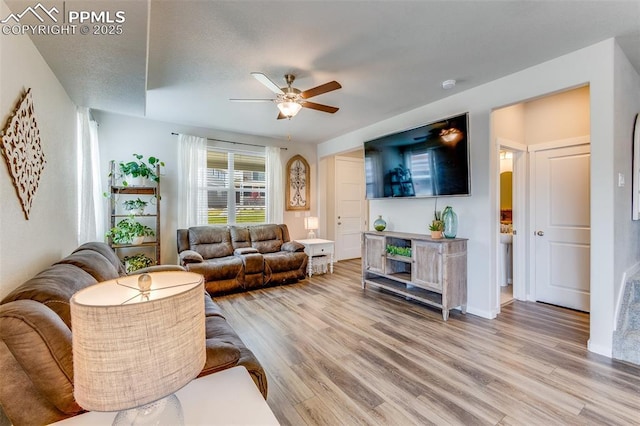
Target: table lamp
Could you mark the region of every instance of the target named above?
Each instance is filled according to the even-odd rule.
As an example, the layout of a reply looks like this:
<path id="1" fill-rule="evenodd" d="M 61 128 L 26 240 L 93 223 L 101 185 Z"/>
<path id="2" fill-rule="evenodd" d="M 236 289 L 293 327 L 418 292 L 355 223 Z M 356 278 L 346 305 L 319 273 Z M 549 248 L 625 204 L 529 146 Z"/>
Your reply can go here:
<path id="1" fill-rule="evenodd" d="M 319 221 L 318 217 L 314 217 L 310 216 L 311 217 L 305 217 L 304 221 L 306 230 L 309 230 L 308 239 L 315 239 L 316 237 L 314 230 L 317 230 L 319 227 Z"/>
<path id="2" fill-rule="evenodd" d="M 73 333 L 74 395 L 79 405 L 88 411 L 120 411 L 114 420 L 114 424 L 176 424 L 184 423 L 181 405 L 174 393 L 192 380 L 201 372 L 206 360 L 206 349 L 203 276 L 194 273 L 171 271 L 123 277 L 91 286 L 75 293 L 70 302 Z"/>

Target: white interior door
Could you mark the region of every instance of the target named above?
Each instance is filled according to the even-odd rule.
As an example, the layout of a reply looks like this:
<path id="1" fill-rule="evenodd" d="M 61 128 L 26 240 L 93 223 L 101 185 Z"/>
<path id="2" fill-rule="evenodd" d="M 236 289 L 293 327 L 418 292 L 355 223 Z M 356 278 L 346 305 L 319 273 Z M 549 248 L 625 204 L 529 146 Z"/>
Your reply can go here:
<path id="1" fill-rule="evenodd" d="M 535 151 L 532 177 L 534 204 L 533 240 L 535 259 L 535 300 L 589 312 L 590 296 L 590 145 L 585 145 Z"/>
<path id="2" fill-rule="evenodd" d="M 345 157 L 336 157 L 335 165 L 336 223 L 336 235 L 335 248 L 337 260 L 357 258 L 361 257 L 361 232 L 365 230 L 366 210 L 364 170 L 364 159 Z"/>

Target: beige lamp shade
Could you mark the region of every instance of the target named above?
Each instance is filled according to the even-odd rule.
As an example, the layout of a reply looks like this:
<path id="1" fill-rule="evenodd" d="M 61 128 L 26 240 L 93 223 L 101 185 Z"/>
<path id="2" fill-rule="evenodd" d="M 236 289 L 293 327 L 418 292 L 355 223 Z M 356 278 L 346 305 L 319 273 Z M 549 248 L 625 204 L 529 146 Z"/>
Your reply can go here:
<path id="1" fill-rule="evenodd" d="M 317 230 L 319 227 L 319 221 L 318 217 L 315 217 L 311 216 L 309 217 L 305 217 L 305 229 L 308 230 Z"/>
<path id="2" fill-rule="evenodd" d="M 305 229 L 309 230 L 308 237 L 308 239 L 315 239 L 316 237 L 314 230 L 317 230 L 319 227 L 319 221 L 318 217 L 308 216 L 310 217 L 305 217 L 304 223 L 305 225 Z"/>
<path id="3" fill-rule="evenodd" d="M 138 275 L 124 277 L 90 286 L 76 293 L 70 301 L 73 333 L 74 395 L 79 405 L 88 410 L 99 411 L 116 411 L 129 409 L 153 402 L 171 394 L 183 387 L 200 373 L 206 360 L 203 276 L 193 273 L 172 271 L 145 274 L 143 278 L 151 277 L 151 287 L 146 297 L 138 288 Z"/>

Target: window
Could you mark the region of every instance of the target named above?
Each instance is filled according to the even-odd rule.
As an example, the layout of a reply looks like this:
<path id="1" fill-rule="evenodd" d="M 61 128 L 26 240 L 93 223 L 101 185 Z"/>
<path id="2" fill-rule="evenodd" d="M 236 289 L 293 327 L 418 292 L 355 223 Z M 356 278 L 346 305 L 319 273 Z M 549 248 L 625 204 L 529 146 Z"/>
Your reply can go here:
<path id="1" fill-rule="evenodd" d="M 264 153 L 224 151 L 209 149 L 207 157 L 208 222 L 211 224 L 262 223 L 266 222 L 266 176 L 265 157 Z"/>
<path id="2" fill-rule="evenodd" d="M 413 174 L 413 183 L 415 187 L 415 193 L 419 194 L 432 195 L 434 194 L 434 177 L 432 173 L 432 153 L 428 150 L 414 150 L 409 153 L 405 154 L 405 162 Z"/>

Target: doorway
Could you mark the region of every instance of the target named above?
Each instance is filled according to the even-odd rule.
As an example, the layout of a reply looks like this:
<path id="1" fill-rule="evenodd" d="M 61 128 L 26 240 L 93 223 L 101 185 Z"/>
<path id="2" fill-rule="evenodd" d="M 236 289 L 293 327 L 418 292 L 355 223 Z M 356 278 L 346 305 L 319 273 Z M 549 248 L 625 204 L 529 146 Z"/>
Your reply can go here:
<path id="1" fill-rule="evenodd" d="M 514 228 L 513 223 L 513 151 L 501 148 L 499 153 L 500 159 L 500 224 L 499 249 L 499 266 L 500 306 L 510 303 L 514 300 L 513 295 L 513 232 Z"/>
<path id="2" fill-rule="evenodd" d="M 335 163 L 335 241 L 336 261 L 361 257 L 361 233 L 365 230 L 364 226 L 367 213 L 367 205 L 364 196 L 365 192 L 364 169 L 364 158 L 359 158 L 335 156 Z"/>
<path id="3" fill-rule="evenodd" d="M 492 132 L 495 138 L 495 147 L 496 229 L 495 263 L 496 267 L 495 308 L 499 314 L 502 278 L 509 273 L 501 274 L 501 240 L 506 241 L 504 234 L 511 230 L 513 267 L 511 273 L 514 299 L 547 302 L 570 308 L 588 311 L 590 266 L 589 176 L 591 168 L 588 155 L 590 136 L 590 93 L 587 85 L 494 110 L 492 114 Z M 511 228 L 508 222 L 508 207 L 500 204 L 500 150 L 504 159 L 511 153 L 513 160 L 512 183 Z M 580 152 L 570 151 L 576 146 Z M 509 181 L 506 174 L 502 181 Z"/>
<path id="4" fill-rule="evenodd" d="M 497 292 L 498 308 L 515 300 L 527 300 L 525 267 L 526 263 L 525 252 L 527 205 L 527 146 L 518 142 L 500 138 L 496 141 L 499 148 L 499 194 L 498 257 L 498 273 Z"/>

